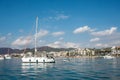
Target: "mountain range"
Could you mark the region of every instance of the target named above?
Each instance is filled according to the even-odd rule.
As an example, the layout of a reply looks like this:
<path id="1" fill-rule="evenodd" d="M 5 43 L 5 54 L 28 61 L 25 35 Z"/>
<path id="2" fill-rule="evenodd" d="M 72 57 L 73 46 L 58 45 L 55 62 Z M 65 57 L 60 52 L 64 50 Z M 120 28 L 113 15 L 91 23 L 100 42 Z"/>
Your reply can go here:
<path id="1" fill-rule="evenodd" d="M 29 52 L 29 51 L 33 52 L 34 50 L 34 48 L 30 48 L 22 49 L 16 49 L 8 48 L 2 47 L 4 48 L 0 48 L 0 54 L 9 54 L 18 53 L 19 54 L 25 52 Z M 47 46 L 42 46 L 44 47 L 38 47 L 37 50 L 40 51 L 44 51 L 48 52 L 55 51 L 55 52 L 64 51 L 74 50 L 74 48 L 55 48 Z"/>

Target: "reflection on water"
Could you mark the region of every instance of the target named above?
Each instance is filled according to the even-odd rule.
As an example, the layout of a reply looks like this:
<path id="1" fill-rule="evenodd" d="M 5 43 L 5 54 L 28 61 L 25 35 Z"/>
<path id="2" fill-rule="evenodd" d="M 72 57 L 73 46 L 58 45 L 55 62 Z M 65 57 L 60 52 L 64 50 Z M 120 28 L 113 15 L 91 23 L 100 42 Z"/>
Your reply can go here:
<path id="1" fill-rule="evenodd" d="M 0 80 L 120 80 L 120 58 L 113 59 L 95 58 L 85 58 L 81 57 L 83 58 L 58 58 L 56 59 L 56 63 L 37 63 L 39 64 L 33 63 L 22 63 L 20 59 L 16 59 L 6 60 L 0 61 Z"/>
<path id="2" fill-rule="evenodd" d="M 27 79 L 28 80 L 42 80 L 46 77 L 47 77 L 49 70 L 50 68 L 51 70 L 54 66 L 54 63 L 21 63 L 21 71 L 20 75 L 25 77 L 23 78 L 26 80 Z M 43 79 L 41 79 L 41 78 L 42 78 Z"/>
<path id="3" fill-rule="evenodd" d="M 31 75 L 31 74 L 35 75 L 35 74 L 47 71 L 48 68 L 52 68 L 54 65 L 54 63 L 21 63 L 22 74 L 20 75 Z"/>
<path id="4" fill-rule="evenodd" d="M 69 62 L 67 61 L 65 62 L 63 58 L 63 61 L 60 63 L 56 65 L 58 65 L 61 67 L 59 67 L 62 73 L 63 71 L 65 76 L 66 75 L 65 79 L 66 78 L 70 77 L 68 78 L 72 79 L 81 80 L 120 80 L 120 76 L 119 78 L 120 74 L 119 75 L 120 71 L 120 58 L 116 59 L 117 58 L 113 59 L 106 59 L 98 57 L 99 58 L 70 58 Z M 67 65 L 65 66 L 60 66 L 61 65 Z"/>
<path id="5" fill-rule="evenodd" d="M 54 63 L 21 63 L 21 67 L 23 70 L 26 69 L 35 69 L 35 70 L 40 68 L 44 68 L 45 69 L 49 67 L 53 67 Z"/>

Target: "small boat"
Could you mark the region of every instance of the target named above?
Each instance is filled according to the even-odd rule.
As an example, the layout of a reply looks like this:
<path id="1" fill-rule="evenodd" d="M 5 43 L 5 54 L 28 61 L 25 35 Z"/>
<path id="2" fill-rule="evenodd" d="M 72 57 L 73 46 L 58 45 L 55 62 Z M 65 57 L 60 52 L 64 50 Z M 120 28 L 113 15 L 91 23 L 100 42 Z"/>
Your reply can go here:
<path id="1" fill-rule="evenodd" d="M 4 58 L 4 56 L 0 55 L 0 60 L 3 60 Z"/>
<path id="2" fill-rule="evenodd" d="M 9 54 L 5 54 L 4 57 L 6 59 L 11 59 L 11 56 Z"/>
<path id="3" fill-rule="evenodd" d="M 26 56 L 26 54 L 23 55 L 22 60 L 23 63 L 55 63 L 55 61 L 53 57 L 48 57 L 47 55 L 45 56 L 39 56 L 38 58 L 37 54 L 40 52 L 38 52 L 36 47 L 37 47 L 36 43 L 37 45 L 36 41 L 37 43 L 37 34 L 38 20 L 38 16 L 36 19 L 36 28 L 35 32 L 36 30 L 35 39 L 35 44 L 34 55 L 33 53 L 29 53 L 29 56 Z"/>
<path id="4" fill-rule="evenodd" d="M 108 55 L 102 56 L 106 59 L 112 59 L 116 57 L 110 55 L 109 53 Z"/>
<path id="5" fill-rule="evenodd" d="M 11 57 L 9 53 L 9 47 L 8 50 L 8 54 L 5 54 L 4 57 L 6 59 L 11 59 Z"/>

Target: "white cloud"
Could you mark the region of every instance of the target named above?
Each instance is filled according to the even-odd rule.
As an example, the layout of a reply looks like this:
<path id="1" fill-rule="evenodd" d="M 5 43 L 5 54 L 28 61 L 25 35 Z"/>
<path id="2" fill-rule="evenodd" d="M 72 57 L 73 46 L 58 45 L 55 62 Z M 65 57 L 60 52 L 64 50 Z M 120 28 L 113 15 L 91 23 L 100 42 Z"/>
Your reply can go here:
<path id="1" fill-rule="evenodd" d="M 69 18 L 69 16 L 62 13 L 56 13 L 55 15 L 46 17 L 47 18 L 43 18 L 43 20 L 48 21 L 53 21 L 64 20 Z"/>
<path id="2" fill-rule="evenodd" d="M 59 38 L 60 41 L 65 39 L 62 37 Z"/>
<path id="3" fill-rule="evenodd" d="M 33 47 L 34 43 L 34 36 L 36 35 L 32 35 L 30 36 L 23 36 L 25 37 L 21 36 L 23 37 L 19 37 L 11 43 L 11 45 L 18 48 L 22 48 L 28 46 L 29 43 L 29 47 Z M 40 30 L 37 34 L 37 38 L 40 38 L 45 36 L 49 33 L 48 32 L 47 30 Z M 41 40 L 37 42 L 39 42 L 40 43 L 44 41 Z"/>
<path id="4" fill-rule="evenodd" d="M 62 45 L 60 41 L 56 41 L 47 45 L 48 46 L 56 48 L 60 48 Z"/>
<path id="5" fill-rule="evenodd" d="M 9 36 L 10 36 L 13 34 L 11 33 L 6 34 Z"/>
<path id="6" fill-rule="evenodd" d="M 74 30 L 73 33 L 76 34 L 88 31 L 94 31 L 94 30 L 87 26 L 82 26 L 84 27 L 80 27 Z"/>
<path id="7" fill-rule="evenodd" d="M 78 48 L 80 46 L 76 43 L 71 42 L 67 42 L 63 45 L 67 48 Z"/>
<path id="8" fill-rule="evenodd" d="M 77 43 L 69 42 L 56 41 L 53 43 L 51 43 L 46 46 L 48 46 L 56 48 L 78 48 L 79 46 Z"/>
<path id="9" fill-rule="evenodd" d="M 120 47 L 120 40 L 117 40 L 113 42 L 114 45 L 118 45 L 118 43 Z"/>
<path id="10" fill-rule="evenodd" d="M 100 40 L 100 38 L 94 38 L 89 41 L 91 42 L 95 42 Z"/>
<path id="11" fill-rule="evenodd" d="M 99 47 L 109 47 L 109 45 L 107 44 L 98 43 L 94 46 Z"/>
<path id="12" fill-rule="evenodd" d="M 62 14 L 58 14 L 55 18 L 54 16 L 55 20 L 67 19 L 69 18 L 69 16 Z"/>
<path id="13" fill-rule="evenodd" d="M 110 27 L 112 28 L 102 31 L 94 32 L 90 33 L 95 36 L 104 36 L 113 34 L 117 29 L 117 27 Z"/>
<path id="14" fill-rule="evenodd" d="M 20 34 L 21 33 L 25 31 L 22 29 L 19 30 Z"/>
<path id="15" fill-rule="evenodd" d="M 45 43 L 47 41 L 43 40 L 39 40 L 39 43 Z"/>
<path id="16" fill-rule="evenodd" d="M 6 37 L 4 36 L 2 37 L 0 37 L 0 42 L 7 40 L 6 39 Z"/>
<path id="17" fill-rule="evenodd" d="M 51 34 L 55 37 L 59 36 L 64 35 L 64 32 L 62 31 L 58 32 L 55 32 Z"/>
<path id="18" fill-rule="evenodd" d="M 110 46 L 120 46 L 120 40 L 113 40 L 115 41 L 110 41 L 110 44 L 109 42 Z"/>
<path id="19" fill-rule="evenodd" d="M 20 37 L 14 41 L 12 43 L 13 46 L 19 46 L 17 47 L 21 46 L 25 46 L 31 43 L 32 41 L 32 37 L 30 36 L 26 37 Z"/>
<path id="20" fill-rule="evenodd" d="M 49 32 L 46 30 L 41 30 L 37 33 L 37 37 L 40 38 L 46 36 Z"/>

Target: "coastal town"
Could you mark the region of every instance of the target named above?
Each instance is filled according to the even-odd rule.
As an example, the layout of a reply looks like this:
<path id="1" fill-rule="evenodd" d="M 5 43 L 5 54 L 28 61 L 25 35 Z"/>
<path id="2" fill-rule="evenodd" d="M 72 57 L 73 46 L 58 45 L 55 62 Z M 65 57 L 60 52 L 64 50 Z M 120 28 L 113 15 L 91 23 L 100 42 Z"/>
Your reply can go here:
<path id="1" fill-rule="evenodd" d="M 81 49 L 83 48 L 75 48 L 64 50 L 56 50 L 58 51 L 53 50 L 49 51 L 45 50 L 40 51 L 39 49 L 37 55 L 37 56 L 44 55 L 46 55 L 51 56 L 56 58 L 59 57 L 73 57 L 77 58 L 82 57 L 101 57 L 109 54 L 113 56 L 118 57 L 120 56 L 120 47 L 114 46 L 113 47 L 100 49 L 94 49 L 96 48 L 92 49 L 88 48 Z M 0 56 L 5 56 L 8 55 L 12 57 L 13 58 L 22 58 L 24 54 L 27 54 L 28 56 L 34 53 L 32 52 L 34 51 L 28 50 L 25 51 L 21 50 L 24 52 L 19 52 L 17 53 L 13 52 L 12 54 L 12 52 L 8 54 L 9 53 L 3 54 L 1 52 L 3 51 L 0 51 L 0 55 L 1 54 Z"/>

